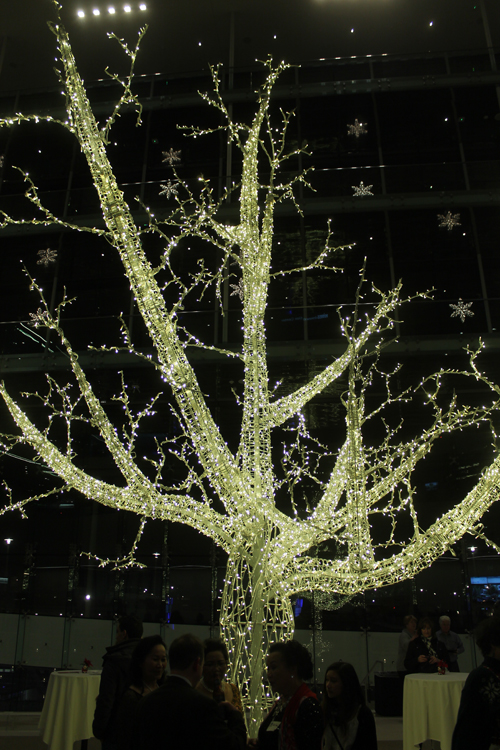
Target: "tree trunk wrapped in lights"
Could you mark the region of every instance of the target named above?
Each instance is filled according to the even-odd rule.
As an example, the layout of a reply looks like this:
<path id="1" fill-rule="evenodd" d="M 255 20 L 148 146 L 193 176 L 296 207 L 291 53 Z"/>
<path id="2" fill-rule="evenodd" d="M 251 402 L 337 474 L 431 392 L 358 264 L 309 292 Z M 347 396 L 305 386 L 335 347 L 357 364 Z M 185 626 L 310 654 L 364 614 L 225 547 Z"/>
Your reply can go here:
<path id="1" fill-rule="evenodd" d="M 286 134 L 291 115 L 282 112 L 280 128 L 271 127 L 270 102 L 273 85 L 285 66 L 267 63 L 268 76 L 258 95 L 255 117 L 249 125 L 233 121 L 219 92 L 218 69 L 213 70 L 214 94 L 202 97 L 222 114 L 228 139 L 241 151 L 243 159 L 239 198 L 239 224 L 227 225 L 217 219 L 221 205 L 204 179 L 197 195 L 176 174 L 176 207 L 165 221 L 157 221 L 151 211 L 147 228 L 138 228 L 112 171 L 106 148 L 110 130 L 122 104 L 138 102 L 130 89 L 136 52 L 120 42 L 132 62 L 131 75 L 125 80 L 123 97 L 101 130 L 93 114 L 63 26 L 52 26 L 58 42 L 67 106 L 67 121 L 21 113 L 0 122 L 3 127 L 25 122 L 49 121 L 70 131 L 78 139 L 99 197 L 106 229 L 78 227 L 60 219 L 42 205 L 36 187 L 26 173 L 27 197 L 43 214 L 31 224 L 60 226 L 101 236 L 118 252 L 157 356 L 149 359 L 174 396 L 181 432 L 176 445 L 157 443 L 157 455 L 144 466 L 134 455 L 141 420 L 154 409 L 154 402 L 135 415 L 124 383 L 119 397 L 128 426 L 119 430 L 96 395 L 63 329 L 64 298 L 52 314 L 34 277 L 29 280 L 42 299 L 32 322 L 55 332 L 66 351 L 80 393 L 77 399 L 50 377 L 48 395 L 41 397 L 49 417 L 46 427 L 36 426 L 2 383 L 0 392 L 19 432 L 3 436 L 3 450 L 9 453 L 16 444 L 28 445 L 62 483 L 47 494 L 18 499 L 8 486 L 6 510 L 24 510 L 27 504 L 65 487 L 110 507 L 132 511 L 142 519 L 133 551 L 118 563 L 134 565 L 134 553 L 148 517 L 187 524 L 218 543 L 229 554 L 221 607 L 221 630 L 231 653 L 232 677 L 242 686 L 251 722 L 257 722 L 268 699 L 263 683 L 264 660 L 269 641 L 291 637 L 293 630 L 292 596 L 313 590 L 343 597 L 411 578 L 445 552 L 466 532 L 482 534 L 479 519 L 498 498 L 500 458 L 491 463 L 468 496 L 425 531 L 420 527 L 413 501 L 412 472 L 440 436 L 489 421 L 497 405 L 498 389 L 477 367 L 477 352 L 470 352 L 470 368 L 467 372 L 440 371 L 412 390 L 392 395 L 389 375 L 378 368 L 378 356 L 384 332 L 391 329 L 395 312 L 401 304 L 400 285 L 386 294 L 373 288 L 376 303 L 361 323 L 358 311 L 342 320 L 346 351 L 303 386 L 286 396 L 275 397 L 269 392 L 264 318 L 272 279 L 293 271 L 271 270 L 274 208 L 284 200 L 294 201 L 294 184 L 306 181 L 304 174 L 281 180 L 281 167 L 292 154 L 286 152 Z M 213 284 L 219 296 L 228 265 L 235 262 L 242 275 L 237 289 L 243 304 L 243 340 L 240 352 L 215 350 L 241 361 L 243 380 L 240 441 L 237 451 L 231 452 L 209 409 L 185 350 L 205 345 L 178 325 L 177 315 L 189 293 Z M 342 400 L 346 415 L 346 437 L 327 476 L 314 472 L 321 456 L 332 455 L 307 433 L 301 410 L 343 374 L 349 383 Z M 369 447 L 364 443 L 364 425 L 388 406 L 414 397 L 429 405 L 430 425 L 416 438 L 405 443 L 389 425 L 379 446 Z M 94 478 L 77 466 L 72 444 L 72 424 L 83 421 L 100 436 L 123 479 L 123 487 Z M 188 287 L 171 268 L 179 240 L 195 236 L 216 247 L 223 261 L 215 272 L 200 264 Z M 491 403 L 480 408 L 460 405 L 455 397 L 442 407 L 441 380 L 455 376 L 479 381 L 491 391 Z M 282 475 L 272 461 L 272 432 L 291 423 L 296 438 L 283 448 Z M 296 506 L 297 488 L 302 477 L 313 478 L 318 488 L 318 502 L 306 512 Z M 144 233 L 157 234 L 165 244 L 161 266 L 154 268 L 142 244 Z M 375 377 L 385 382 L 387 394 L 379 408 L 366 414 L 365 393 Z M 184 466 L 185 478 L 177 487 L 167 487 L 163 476 L 168 456 L 175 456 Z M 329 230 L 324 249 L 310 264 L 294 272 L 326 268 L 334 251 Z M 380 516 L 389 522 L 390 532 L 383 545 L 372 538 L 371 517 Z M 158 276 L 168 271 L 179 293 L 177 302 L 169 306 Z M 290 490 L 290 514 L 277 509 L 275 492 L 286 481 Z M 402 544 L 395 533 L 398 517 L 410 517 L 414 533 Z M 51 425 L 61 418 L 67 426 L 66 446 L 51 437 Z M 331 539 L 342 552 L 336 559 L 319 556 L 318 547 Z M 149 358 L 134 347 L 124 323 L 125 350 L 142 358 Z M 364 366 L 369 341 L 375 356 L 371 367 Z M 27 223 L 2 213 L 2 225 Z M 260 178 L 259 162 L 266 158 L 267 181 Z M 195 137 L 209 131 L 193 128 L 187 134 Z"/>

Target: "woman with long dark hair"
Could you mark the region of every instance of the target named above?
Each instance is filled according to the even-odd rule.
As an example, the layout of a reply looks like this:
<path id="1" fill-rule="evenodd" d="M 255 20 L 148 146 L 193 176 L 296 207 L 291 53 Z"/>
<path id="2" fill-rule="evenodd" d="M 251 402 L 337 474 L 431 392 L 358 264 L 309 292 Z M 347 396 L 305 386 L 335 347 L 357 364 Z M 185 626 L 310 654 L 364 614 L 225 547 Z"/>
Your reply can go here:
<path id="1" fill-rule="evenodd" d="M 166 646 L 160 635 L 153 635 L 140 640 L 133 652 L 130 667 L 130 685 L 121 697 L 117 713 L 116 750 L 129 750 L 132 746 L 132 736 L 138 704 L 141 699 L 155 690 L 163 683 L 167 662 Z"/>
<path id="2" fill-rule="evenodd" d="M 377 742 L 375 722 L 372 712 L 366 705 L 364 694 L 355 670 L 350 663 L 338 661 L 330 665 L 326 671 L 324 685 L 322 707 L 324 716 L 325 726 L 322 741 L 322 750 L 377 750 Z"/>
<path id="3" fill-rule="evenodd" d="M 297 641 L 291 640 L 286 642 L 277 642 L 270 646 L 267 658 L 267 677 L 272 690 L 279 695 L 259 729 L 258 738 L 258 750 L 320 750 L 320 746 L 323 729 L 323 722 L 320 706 L 316 696 L 308 687 L 305 682 L 313 677 L 313 666 L 311 657 L 307 649 Z"/>

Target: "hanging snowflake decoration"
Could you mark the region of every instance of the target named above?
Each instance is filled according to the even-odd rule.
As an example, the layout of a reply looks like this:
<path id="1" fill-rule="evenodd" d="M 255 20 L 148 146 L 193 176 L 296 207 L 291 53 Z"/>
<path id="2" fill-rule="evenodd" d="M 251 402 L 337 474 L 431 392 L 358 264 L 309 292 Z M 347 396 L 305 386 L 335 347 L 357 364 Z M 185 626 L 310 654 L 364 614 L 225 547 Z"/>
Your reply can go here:
<path id="1" fill-rule="evenodd" d="M 473 303 L 473 302 L 464 303 L 460 297 L 458 303 L 454 304 L 450 303 L 450 307 L 455 310 L 451 313 L 451 317 L 459 317 L 463 323 L 468 315 L 471 317 L 475 315 L 470 309 Z"/>
<path id="2" fill-rule="evenodd" d="M 361 134 L 365 134 L 368 132 L 366 127 L 364 123 L 360 123 L 356 118 L 353 125 L 347 125 L 348 135 L 353 135 L 357 138 L 359 138 Z"/>
<path id="3" fill-rule="evenodd" d="M 168 163 L 169 166 L 173 166 L 175 162 L 180 162 L 181 149 L 177 151 L 170 148 L 169 151 L 162 151 L 163 158 L 162 161 Z"/>
<path id="4" fill-rule="evenodd" d="M 37 327 L 40 325 L 46 325 L 48 321 L 48 313 L 40 308 L 39 307 L 35 313 L 29 313 L 30 318 L 29 323 L 30 326 Z"/>
<path id="5" fill-rule="evenodd" d="M 364 196 L 371 196 L 375 195 L 370 191 L 373 185 L 369 185 L 365 186 L 362 180 L 359 186 L 351 186 L 354 191 L 353 197 Z"/>
<path id="6" fill-rule="evenodd" d="M 37 265 L 44 265 L 46 268 L 50 264 L 55 262 L 57 257 L 57 251 L 48 248 L 37 251 L 39 252 L 36 254 L 39 256 L 39 260 L 37 261 Z"/>
<path id="7" fill-rule="evenodd" d="M 231 296 L 239 296 L 242 302 L 244 298 L 244 290 L 243 279 L 241 278 L 238 283 L 239 284 L 231 284 L 230 286 L 233 290 L 230 295 Z"/>
<path id="8" fill-rule="evenodd" d="M 159 193 L 160 196 L 165 196 L 167 199 L 177 194 L 178 189 L 179 181 L 174 181 L 168 180 L 165 184 L 160 185 L 161 189 Z"/>
<path id="9" fill-rule="evenodd" d="M 453 214 L 449 211 L 444 215 L 438 214 L 437 217 L 440 220 L 439 227 L 446 227 L 450 231 L 456 226 L 461 226 L 460 218 L 460 214 Z"/>

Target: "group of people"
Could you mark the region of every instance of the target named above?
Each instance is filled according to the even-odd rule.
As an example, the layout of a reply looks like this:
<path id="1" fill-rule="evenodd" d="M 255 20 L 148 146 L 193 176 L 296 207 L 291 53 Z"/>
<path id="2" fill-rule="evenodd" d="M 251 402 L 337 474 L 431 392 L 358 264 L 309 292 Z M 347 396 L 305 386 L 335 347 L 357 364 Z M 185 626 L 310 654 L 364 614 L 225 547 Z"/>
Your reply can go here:
<path id="1" fill-rule="evenodd" d="M 464 686 L 452 741 L 452 750 L 500 750 L 500 616 L 495 615 L 481 622 L 475 633 L 475 640 L 484 657 L 483 663 L 469 674 Z M 414 616 L 408 615 L 404 621 L 404 628 L 400 636 L 397 666 L 399 674 L 403 678 L 409 673 L 436 673 L 440 666 L 452 672 L 460 672 L 457 656 L 465 650 L 459 635 L 451 631 L 450 617 L 442 616 L 439 620 L 440 630 L 434 633 L 432 619 L 425 617 L 418 622 Z"/>
<path id="2" fill-rule="evenodd" d="M 306 681 L 313 677 L 313 665 L 309 651 L 296 640 L 271 644 L 266 660 L 268 680 L 273 692 L 279 696 L 259 728 L 257 741 L 250 744 L 257 744 L 259 750 L 377 750 L 376 728 L 373 714 L 366 704 L 365 697 L 355 670 L 350 663 L 338 661 L 329 665 L 325 672 L 322 703 L 318 701 L 316 694 L 307 686 Z"/>
<path id="3" fill-rule="evenodd" d="M 247 739 L 241 697 L 237 686 L 225 680 L 229 659 L 227 648 L 220 639 L 207 639 L 204 643 L 189 633 L 172 642 L 168 650 L 159 635 L 142 638 L 142 625 L 133 617 L 122 617 L 119 622 L 116 644 L 108 649 L 103 661 L 100 691 L 97 699 L 93 727 L 94 735 L 101 740 L 103 750 L 150 750 L 165 746 L 187 750 L 212 749 L 243 750 L 245 746 L 265 750 L 377 750 L 375 719 L 365 702 L 364 694 L 353 665 L 339 660 L 326 668 L 322 703 L 305 683 L 313 677 L 313 664 L 308 649 L 295 640 L 271 644 L 266 658 L 268 683 L 277 698 L 262 722 L 256 739 Z"/>
<path id="4" fill-rule="evenodd" d="M 378 750 L 374 716 L 368 706 L 354 667 L 347 662 L 336 661 L 326 668 L 321 703 L 306 683 L 313 677 L 313 664 L 308 650 L 296 640 L 271 644 L 266 658 L 268 683 L 277 697 L 261 724 L 256 739 L 247 739 L 241 697 L 237 686 L 225 680 L 229 659 L 227 648 L 220 639 L 208 639 L 204 643 L 188 633 L 172 641 L 169 651 L 159 635 L 142 638 L 142 625 L 132 617 L 122 617 L 119 622 L 116 644 L 108 649 L 103 661 L 100 691 L 97 699 L 93 728 L 95 736 L 101 740 L 103 750 L 151 750 L 166 747 L 176 750 L 244 750 L 245 746 L 257 750 Z M 481 623 L 476 634 L 476 641 L 484 656 L 483 664 L 471 672 L 465 684 L 453 739 L 452 750 L 500 750 L 500 617 L 491 617 Z M 432 621 L 425 617 L 417 624 L 415 618 L 408 616 L 400 643 L 405 674 L 412 672 L 435 672 L 440 664 L 457 664 L 457 655 L 464 650 L 460 638 L 450 630 L 450 618 L 440 618 L 441 630 L 434 635 Z"/>
<path id="5" fill-rule="evenodd" d="M 409 615 L 404 618 L 404 628 L 399 639 L 397 663 L 397 670 L 402 678 L 408 673 L 434 673 L 438 671 L 440 665 L 444 665 L 451 672 L 459 672 L 458 655 L 464 652 L 464 647 L 459 635 L 451 630 L 451 620 L 447 615 L 439 618 L 440 629 L 434 633 L 434 623 L 430 617 L 422 617 L 417 625 L 417 619 L 413 615 Z"/>

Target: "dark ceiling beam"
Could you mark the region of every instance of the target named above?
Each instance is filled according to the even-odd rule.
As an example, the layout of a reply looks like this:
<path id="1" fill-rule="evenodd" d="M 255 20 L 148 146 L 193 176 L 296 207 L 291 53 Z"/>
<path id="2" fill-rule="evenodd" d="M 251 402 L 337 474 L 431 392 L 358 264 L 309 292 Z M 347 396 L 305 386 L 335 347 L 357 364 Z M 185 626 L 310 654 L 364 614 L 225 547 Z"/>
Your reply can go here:
<path id="1" fill-rule="evenodd" d="M 478 344 L 478 334 L 473 335 L 402 337 L 383 348 L 384 356 L 408 357 L 413 356 L 433 356 L 439 353 L 451 355 L 463 352 L 468 346 L 475 350 Z M 331 360 L 342 355 L 345 350 L 345 343 L 331 340 L 313 341 L 269 342 L 267 350 L 268 361 L 300 361 Z M 65 354 L 53 352 L 42 352 L 29 354 L 8 354 L 0 357 L 0 373 L 5 377 L 16 373 L 39 372 L 49 372 L 69 370 L 69 361 Z M 87 351 L 78 352 L 78 363 L 87 371 L 109 368 L 116 368 L 120 369 L 129 367 L 140 368 L 152 365 L 143 359 L 124 352 L 115 353 Z M 187 350 L 189 359 L 194 365 L 222 364 L 228 361 L 226 357 L 214 351 L 193 348 Z M 482 335 L 486 353 L 490 354 L 500 352 L 500 334 Z"/>
<path id="2" fill-rule="evenodd" d="M 316 198 L 312 196 L 299 202 L 305 215 L 329 215 L 333 213 L 355 213 L 417 209 L 452 210 L 470 207 L 498 206 L 500 202 L 500 187 L 488 189 L 464 191 L 430 191 L 426 193 L 398 193 L 360 197 L 345 195 L 341 196 Z M 36 236 L 49 233 L 71 231 L 53 225 L 46 227 L 27 223 L 20 225 L 8 225 L 0 229 L 0 237 Z M 104 222 L 101 215 L 71 217 L 71 221 L 75 226 L 104 228 Z M 239 215 L 239 203 L 221 207 L 217 217 L 222 221 L 237 223 Z M 279 204 L 276 208 L 276 216 L 288 216 L 297 214 L 294 205 Z M 138 227 L 148 224 L 148 215 L 131 210 Z M 158 221 L 165 220 L 169 214 L 156 207 L 155 216 Z M 359 179 L 360 169 L 346 171 L 356 172 Z M 370 170 L 385 169 L 375 165 Z M 40 195 L 43 204 L 43 191 Z M 137 194 L 140 187 L 138 183 Z"/>
<path id="3" fill-rule="evenodd" d="M 354 80 L 330 80 L 336 69 L 325 68 L 325 81 L 300 83 L 296 85 L 276 85 L 273 89 L 273 99 L 277 100 L 318 97 L 364 93 L 368 94 L 401 91 L 431 90 L 454 87 L 500 86 L 500 71 L 480 71 L 457 74 L 440 74 L 365 78 Z M 197 89 L 186 93 L 157 95 L 150 97 L 139 97 L 143 110 L 182 109 L 200 105 L 201 99 Z M 234 89 L 222 92 L 222 97 L 226 104 L 255 102 L 255 91 L 250 87 L 246 89 Z M 107 116 L 113 111 L 116 104 L 115 98 L 108 101 L 92 103 L 93 112 L 97 117 Z M 12 114 L 13 91 L 0 99 L 0 115 L 7 117 Z M 57 119 L 64 119 L 67 111 L 62 107 L 39 108 L 36 113 L 40 115 L 50 115 Z M 137 79 L 136 83 L 144 84 L 146 82 L 163 83 L 170 78 L 164 74 L 160 76 L 145 76 Z M 121 106 L 121 113 L 135 112 L 135 104 Z M 109 87 L 110 83 L 88 85 L 87 90 Z M 211 80 L 207 75 L 207 89 L 212 90 Z M 59 87 L 46 92 L 51 93 L 59 91 Z"/>

